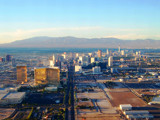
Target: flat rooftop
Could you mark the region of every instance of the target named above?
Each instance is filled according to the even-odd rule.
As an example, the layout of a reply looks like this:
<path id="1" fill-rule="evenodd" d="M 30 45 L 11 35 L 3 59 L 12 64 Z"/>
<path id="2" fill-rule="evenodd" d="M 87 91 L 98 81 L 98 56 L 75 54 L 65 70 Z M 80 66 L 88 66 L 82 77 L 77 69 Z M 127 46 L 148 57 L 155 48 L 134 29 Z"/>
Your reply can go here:
<path id="1" fill-rule="evenodd" d="M 9 93 L 5 98 L 9 99 L 14 98 L 20 98 L 25 95 L 25 92 L 17 92 L 13 93 Z"/>
<path id="2" fill-rule="evenodd" d="M 0 120 L 3 120 L 9 117 L 15 110 L 16 109 L 8 108 L 0 108 Z"/>
<path id="3" fill-rule="evenodd" d="M 0 100 L 4 98 L 5 97 L 7 93 L 4 93 L 0 94 Z"/>

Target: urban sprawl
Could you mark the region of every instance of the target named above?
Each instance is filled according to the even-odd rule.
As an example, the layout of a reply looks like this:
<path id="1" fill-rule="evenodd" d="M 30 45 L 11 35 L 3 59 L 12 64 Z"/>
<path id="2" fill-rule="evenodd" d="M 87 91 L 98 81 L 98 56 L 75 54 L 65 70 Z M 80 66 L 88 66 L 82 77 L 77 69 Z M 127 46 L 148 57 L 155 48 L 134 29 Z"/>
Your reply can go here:
<path id="1" fill-rule="evenodd" d="M 140 50 L 122 49 L 119 47 L 114 51 L 107 49 L 104 51 L 100 50 L 89 53 L 68 53 L 64 51 L 64 53 L 54 53 L 51 55 L 30 54 L 26 55 L 19 54 L 15 55 L 10 54 L 0 57 L 0 120 L 74 120 L 160 120 L 160 54 L 155 52 L 150 52 L 148 53 Z"/>

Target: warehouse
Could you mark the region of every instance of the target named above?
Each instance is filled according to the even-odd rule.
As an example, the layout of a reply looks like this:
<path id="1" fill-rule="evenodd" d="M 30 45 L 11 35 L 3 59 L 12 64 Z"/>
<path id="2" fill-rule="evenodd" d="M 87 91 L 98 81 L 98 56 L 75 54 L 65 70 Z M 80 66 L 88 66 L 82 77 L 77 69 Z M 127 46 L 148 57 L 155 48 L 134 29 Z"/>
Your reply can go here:
<path id="1" fill-rule="evenodd" d="M 119 106 L 122 111 L 122 112 L 126 117 L 126 118 L 131 120 L 134 119 L 132 120 L 137 119 L 145 119 L 143 118 L 147 119 L 146 118 L 150 119 L 148 118 L 153 118 L 155 117 L 148 112 L 150 111 L 144 110 L 132 110 L 132 105 L 130 104 L 122 104 Z"/>
<path id="2" fill-rule="evenodd" d="M 130 104 L 121 104 L 120 107 L 121 110 L 131 110 L 132 109 L 132 105 Z"/>
<path id="3" fill-rule="evenodd" d="M 22 101 L 25 97 L 25 92 L 9 92 L 5 94 L 0 94 L 0 103 L 1 105 L 12 104 L 17 104 L 22 102 Z"/>
<path id="4" fill-rule="evenodd" d="M 139 119 L 148 119 L 146 118 L 150 119 L 148 118 L 154 118 L 153 115 L 149 114 L 137 114 L 133 115 L 127 115 L 126 117 L 131 120 L 134 119 L 132 120 Z"/>
<path id="5" fill-rule="evenodd" d="M 154 97 L 151 102 L 147 103 L 151 105 L 152 104 L 160 104 L 160 96 L 156 97 Z"/>

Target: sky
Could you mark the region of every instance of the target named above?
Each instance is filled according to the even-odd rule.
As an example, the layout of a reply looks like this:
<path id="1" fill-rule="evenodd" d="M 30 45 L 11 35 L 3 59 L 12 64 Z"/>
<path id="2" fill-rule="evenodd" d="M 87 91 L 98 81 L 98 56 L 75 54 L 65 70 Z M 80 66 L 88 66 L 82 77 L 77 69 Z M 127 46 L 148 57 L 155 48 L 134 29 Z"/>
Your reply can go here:
<path id="1" fill-rule="evenodd" d="M 160 40 L 160 0 L 0 0 L 0 43 L 6 43 L 11 42 L 16 40 L 20 40 L 32 37 L 41 36 L 59 37 L 70 36 L 85 38 L 98 38 L 113 37 L 127 40 L 144 39 L 153 39 Z"/>

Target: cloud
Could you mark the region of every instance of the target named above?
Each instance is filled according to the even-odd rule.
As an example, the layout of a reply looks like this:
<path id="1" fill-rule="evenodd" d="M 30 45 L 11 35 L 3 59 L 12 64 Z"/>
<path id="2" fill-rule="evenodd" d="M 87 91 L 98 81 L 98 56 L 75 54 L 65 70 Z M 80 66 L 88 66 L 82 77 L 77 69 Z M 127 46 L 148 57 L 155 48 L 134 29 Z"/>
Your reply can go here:
<path id="1" fill-rule="evenodd" d="M 160 35 L 153 35 L 139 34 L 135 33 L 131 33 L 129 34 L 123 34 L 115 35 L 111 35 L 105 36 L 105 38 L 110 37 L 122 39 L 126 40 L 130 40 L 143 39 L 151 39 L 160 40 Z"/>

